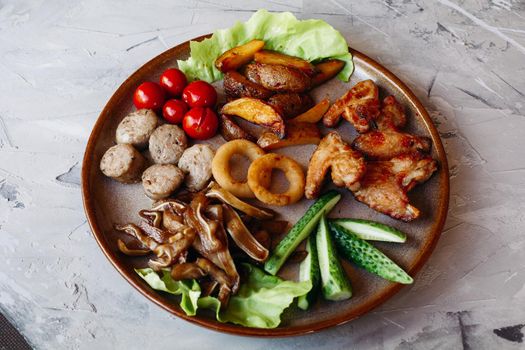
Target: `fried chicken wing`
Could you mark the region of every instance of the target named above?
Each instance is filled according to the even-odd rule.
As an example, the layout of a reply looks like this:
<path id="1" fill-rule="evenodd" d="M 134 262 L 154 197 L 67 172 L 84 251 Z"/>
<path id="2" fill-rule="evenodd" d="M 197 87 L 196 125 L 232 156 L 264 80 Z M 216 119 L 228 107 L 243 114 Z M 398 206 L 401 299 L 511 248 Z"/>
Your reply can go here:
<path id="1" fill-rule="evenodd" d="M 373 159 L 382 160 L 387 160 L 403 154 L 418 152 L 428 152 L 431 145 L 430 139 L 423 137 L 401 132 L 391 129 L 383 131 L 371 131 L 365 134 L 360 135 L 353 141 L 353 147 L 367 156 Z"/>
<path id="2" fill-rule="evenodd" d="M 341 116 L 352 124 L 359 133 L 364 133 L 368 131 L 370 127 L 370 122 L 376 118 L 379 114 L 379 107 L 378 88 L 372 80 L 365 80 L 357 84 L 353 87 L 332 105 L 323 117 L 323 124 L 327 127 L 333 127 L 338 123 Z"/>
<path id="3" fill-rule="evenodd" d="M 407 192 L 413 188 L 416 184 L 425 182 L 437 169 L 437 163 L 429 156 L 425 156 L 413 154 L 408 154 L 396 157 L 388 161 L 373 161 L 367 163 L 367 169 L 365 174 L 361 181 L 361 185 L 359 189 L 353 191 L 355 198 L 377 211 L 398 219 L 408 222 L 413 220 L 420 216 L 420 211 L 409 203 Z"/>
<path id="4" fill-rule="evenodd" d="M 344 186 L 351 190 L 356 190 L 359 186 L 359 181 L 365 172 L 365 162 L 363 156 L 358 152 L 354 150 L 345 142 L 341 138 L 336 132 L 331 132 L 324 137 L 310 159 L 306 180 L 305 194 L 306 198 L 311 199 L 316 198 L 319 194 L 323 181 L 328 170 L 331 169 L 331 174 L 334 184 L 340 187 Z"/>
<path id="5" fill-rule="evenodd" d="M 381 112 L 375 121 L 378 129 L 382 131 L 387 130 L 399 130 L 405 127 L 407 121 L 405 112 L 403 107 L 397 100 L 394 96 L 387 96 L 383 101 L 383 105 L 381 109 Z"/>

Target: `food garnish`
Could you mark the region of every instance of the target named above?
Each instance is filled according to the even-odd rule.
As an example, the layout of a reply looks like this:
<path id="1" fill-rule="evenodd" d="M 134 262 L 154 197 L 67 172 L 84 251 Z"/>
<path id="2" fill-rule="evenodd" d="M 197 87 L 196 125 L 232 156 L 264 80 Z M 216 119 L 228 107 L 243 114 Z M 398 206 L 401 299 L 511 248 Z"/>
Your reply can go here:
<path id="1" fill-rule="evenodd" d="M 329 219 L 328 221 L 338 225 L 350 231 L 358 237 L 364 240 L 371 241 L 379 241 L 390 242 L 403 243 L 407 240 L 406 234 L 390 226 L 378 222 L 362 219 L 341 218 L 337 219 Z"/>
<path id="2" fill-rule="evenodd" d="M 163 117 L 168 123 L 175 124 L 181 124 L 185 114 L 187 113 L 189 109 L 187 105 L 184 101 L 177 99 L 171 99 L 166 101 L 163 107 L 162 112 Z"/>
<path id="3" fill-rule="evenodd" d="M 316 237 L 312 236 L 307 238 L 306 247 L 307 255 L 300 265 L 299 272 L 299 281 L 310 281 L 312 285 L 311 291 L 299 297 L 297 303 L 298 307 L 303 310 L 307 310 L 316 300 L 320 289 L 321 279 L 318 256 L 316 240 Z"/>
<path id="4" fill-rule="evenodd" d="M 159 80 L 160 84 L 165 91 L 168 96 L 177 98 L 181 96 L 183 91 L 187 84 L 187 79 L 183 72 L 176 68 L 169 68 L 162 73 Z"/>
<path id="5" fill-rule="evenodd" d="M 266 204 L 280 206 L 286 206 L 297 202 L 303 197 L 304 191 L 305 178 L 302 168 L 296 161 L 289 157 L 273 153 L 269 153 L 254 160 L 251 164 L 248 170 L 247 181 L 250 188 L 257 199 Z M 272 169 L 280 169 L 284 174 L 289 184 L 288 189 L 281 193 L 277 193 L 271 192 L 268 185 L 271 181 Z"/>
<path id="6" fill-rule="evenodd" d="M 320 197 L 306 212 L 297 222 L 283 239 L 272 252 L 270 257 L 266 262 L 264 268 L 270 274 L 275 275 L 280 269 L 286 260 L 302 241 L 304 241 L 316 227 L 322 215 L 329 212 L 337 203 L 341 198 L 341 194 L 335 191 L 329 191 Z"/>
<path id="7" fill-rule="evenodd" d="M 182 126 L 187 135 L 196 140 L 206 140 L 214 136 L 217 132 L 219 124 L 218 118 L 214 110 L 208 107 L 194 107 L 185 114 L 182 122 Z"/>
<path id="8" fill-rule="evenodd" d="M 316 235 L 316 242 L 321 279 L 323 297 L 327 300 L 337 301 L 347 299 L 352 296 L 352 290 L 349 281 L 343 268 L 340 262 L 333 242 L 330 234 L 328 224 L 325 215 L 323 214 L 319 223 Z"/>
<path id="9" fill-rule="evenodd" d="M 210 82 L 222 79 L 222 72 L 215 65 L 215 59 L 228 50 L 256 39 L 264 41 L 264 48 L 306 60 L 310 62 L 330 58 L 334 58 L 345 62 L 344 68 L 337 76 L 346 83 L 353 71 L 353 64 L 346 40 L 342 35 L 326 22 L 321 20 L 308 20 L 304 21 L 298 20 L 290 12 L 272 13 L 265 10 L 258 10 L 246 23 L 239 22 L 230 28 L 216 31 L 211 38 L 196 42 L 190 42 L 190 58 L 184 61 L 178 61 L 178 66 L 190 80 L 201 79 Z"/>
<path id="10" fill-rule="evenodd" d="M 239 155 L 247 157 L 252 162 L 258 158 L 263 156 L 266 153 L 256 144 L 246 140 L 239 139 L 227 142 L 218 149 L 212 162 L 212 171 L 214 179 L 222 187 L 236 196 L 243 198 L 254 198 L 255 196 L 253 192 L 248 185 L 247 180 L 241 181 L 234 178 L 231 173 L 230 160 L 234 155 Z M 264 185 L 268 186 L 270 179 L 267 179 L 267 181 Z"/>
<path id="11" fill-rule="evenodd" d="M 217 93 L 214 87 L 208 83 L 204 81 L 193 81 L 187 85 L 184 89 L 182 93 L 182 97 L 185 103 L 186 102 L 188 106 L 193 107 L 215 107 L 217 100 Z"/>
<path id="12" fill-rule="evenodd" d="M 329 225 L 339 252 L 358 265 L 368 271 L 388 280 L 404 284 L 410 284 L 414 281 L 409 275 L 389 258 L 376 248 L 369 243 L 355 235 L 350 231 L 334 222 L 330 222 Z"/>
<path id="13" fill-rule="evenodd" d="M 161 86 L 154 82 L 144 82 L 138 86 L 134 93 L 133 100 L 134 104 L 137 109 L 151 109 L 155 111 L 159 111 L 162 109 L 165 99 L 165 93 Z"/>

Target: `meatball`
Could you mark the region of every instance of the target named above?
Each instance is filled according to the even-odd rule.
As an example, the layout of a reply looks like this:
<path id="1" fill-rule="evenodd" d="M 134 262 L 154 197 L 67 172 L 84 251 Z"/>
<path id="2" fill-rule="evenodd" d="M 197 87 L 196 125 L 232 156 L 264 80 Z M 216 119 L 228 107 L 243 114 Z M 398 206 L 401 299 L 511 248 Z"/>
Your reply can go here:
<path id="1" fill-rule="evenodd" d="M 142 182 L 144 190 L 147 196 L 154 200 L 157 200 L 165 198 L 169 196 L 180 187 L 184 178 L 184 174 L 183 171 L 172 164 L 155 164 L 145 170 L 142 176 Z"/>
<path id="2" fill-rule="evenodd" d="M 140 149 L 145 148 L 151 135 L 157 126 L 159 122 L 157 115 L 152 110 L 146 109 L 141 109 L 127 115 L 119 124 L 116 131 L 116 141 L 120 144 L 130 144 Z"/>
<path id="3" fill-rule="evenodd" d="M 149 151 L 154 162 L 158 164 L 176 164 L 179 160 L 183 152 L 187 147 L 187 137 L 183 130 L 178 126 L 169 124 L 165 124 L 157 128 L 151 135 L 149 142 Z"/>
<path id="4" fill-rule="evenodd" d="M 214 151 L 209 145 L 201 144 L 197 144 L 184 151 L 178 163 L 179 168 L 184 171 L 187 175 L 185 179 L 185 183 L 188 189 L 189 190 L 194 192 L 202 190 L 208 183 L 212 175 L 212 162 L 214 155 Z"/>
<path id="5" fill-rule="evenodd" d="M 140 176 L 145 166 L 146 162 L 143 156 L 130 144 L 117 144 L 106 151 L 101 160 L 100 164 L 100 168 L 103 174 L 116 180 L 125 183 L 134 183 L 140 181 Z"/>

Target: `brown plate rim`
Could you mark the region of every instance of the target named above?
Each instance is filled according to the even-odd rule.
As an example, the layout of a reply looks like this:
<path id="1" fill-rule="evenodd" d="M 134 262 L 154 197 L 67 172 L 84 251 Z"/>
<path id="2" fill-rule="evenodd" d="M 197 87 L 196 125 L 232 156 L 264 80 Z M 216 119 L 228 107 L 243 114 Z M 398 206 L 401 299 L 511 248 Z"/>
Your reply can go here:
<path id="1" fill-rule="evenodd" d="M 162 308 L 179 317 L 194 324 L 210 329 L 226 333 L 244 336 L 269 337 L 281 337 L 303 335 L 311 333 L 348 322 L 366 313 L 385 302 L 402 288 L 402 284 L 391 283 L 385 291 L 359 308 L 325 321 L 310 325 L 284 327 L 271 329 L 264 329 L 244 327 L 195 316 L 188 316 L 168 300 L 162 298 L 160 294 L 138 280 L 135 274 L 127 270 L 119 258 L 112 250 L 97 222 L 95 212 L 94 199 L 91 195 L 89 180 L 89 174 L 93 164 L 93 157 L 96 140 L 101 132 L 104 122 L 113 106 L 119 102 L 136 83 L 137 78 L 145 74 L 149 69 L 169 60 L 181 52 L 188 50 L 190 41 L 199 41 L 211 36 L 208 34 L 189 40 L 170 49 L 155 57 L 142 66 L 123 82 L 108 101 L 94 125 L 93 129 L 87 143 L 82 165 L 81 180 L 81 189 L 84 209 L 89 225 L 100 248 L 111 263 L 117 270 L 133 287 L 150 300 Z M 414 276 L 429 258 L 439 239 L 446 219 L 449 201 L 449 175 L 446 154 L 438 132 L 425 108 L 412 91 L 394 74 L 377 62 L 358 51 L 350 48 L 352 55 L 357 58 L 364 61 L 378 71 L 395 86 L 406 94 L 429 131 L 440 162 L 439 181 L 440 190 L 439 195 L 439 201 L 443 203 L 438 208 L 438 215 L 430 233 L 433 237 L 421 249 L 421 253 L 407 270 L 410 275 Z"/>

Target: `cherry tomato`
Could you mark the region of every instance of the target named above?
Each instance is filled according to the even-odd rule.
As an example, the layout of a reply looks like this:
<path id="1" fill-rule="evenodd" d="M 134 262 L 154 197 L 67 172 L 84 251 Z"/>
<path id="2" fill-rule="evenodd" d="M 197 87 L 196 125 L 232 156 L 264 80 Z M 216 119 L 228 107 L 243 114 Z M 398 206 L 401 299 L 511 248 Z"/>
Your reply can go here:
<path id="1" fill-rule="evenodd" d="M 184 117 L 182 126 L 187 135 L 194 139 L 203 140 L 208 139 L 212 137 L 216 134 L 218 126 L 218 118 L 216 114 L 212 109 L 204 107 L 196 107 L 189 110 Z"/>
<path id="2" fill-rule="evenodd" d="M 174 68 L 166 69 L 162 74 L 160 78 L 160 84 L 163 88 L 167 94 L 173 97 L 180 97 L 184 88 L 187 84 L 187 80 L 185 74 L 178 69 Z"/>
<path id="3" fill-rule="evenodd" d="M 159 84 L 152 82 L 144 82 L 136 89 L 133 98 L 133 102 L 137 109 L 152 109 L 158 111 L 162 108 L 165 98 L 164 91 Z"/>
<path id="4" fill-rule="evenodd" d="M 214 87 L 208 83 L 204 81 L 194 81 L 189 84 L 184 88 L 182 96 L 185 102 L 191 107 L 213 107 L 216 103 L 217 99 L 217 95 L 216 91 Z"/>
<path id="5" fill-rule="evenodd" d="M 176 99 L 171 99 L 166 101 L 164 105 L 162 110 L 162 114 L 165 120 L 172 124 L 179 124 L 183 121 L 184 116 L 188 110 L 188 106 L 184 101 Z"/>

